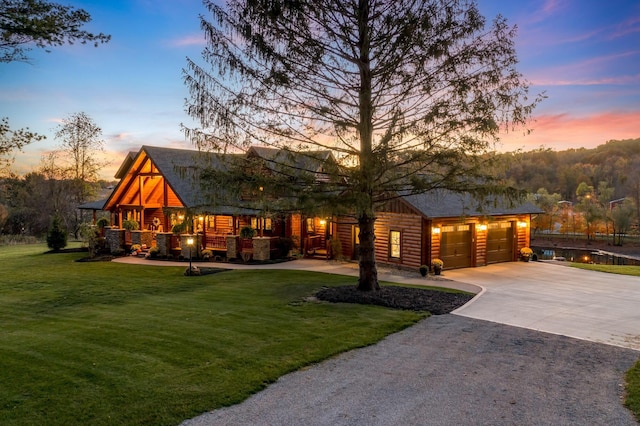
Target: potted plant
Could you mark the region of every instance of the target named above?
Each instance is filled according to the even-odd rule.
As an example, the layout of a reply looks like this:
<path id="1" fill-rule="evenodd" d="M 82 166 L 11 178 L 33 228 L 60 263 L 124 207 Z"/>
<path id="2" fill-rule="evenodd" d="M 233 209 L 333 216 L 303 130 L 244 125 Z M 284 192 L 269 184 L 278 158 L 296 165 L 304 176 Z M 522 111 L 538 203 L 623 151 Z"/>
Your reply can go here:
<path id="1" fill-rule="evenodd" d="M 520 254 L 521 258 L 524 262 L 528 262 L 533 254 L 533 250 L 531 248 L 527 247 L 524 247 L 520 249 Z"/>
<path id="2" fill-rule="evenodd" d="M 427 265 L 421 265 L 419 268 L 419 269 L 421 276 L 425 277 L 427 274 L 429 269 Z"/>
<path id="3" fill-rule="evenodd" d="M 257 231 L 251 227 L 250 226 L 246 226 L 240 229 L 240 238 L 246 239 L 250 239 L 254 237 L 256 235 Z"/>
<path id="4" fill-rule="evenodd" d="M 148 257 L 153 258 L 153 259 L 158 258 L 160 253 L 160 249 L 158 247 L 154 246 L 149 249 Z"/>
<path id="5" fill-rule="evenodd" d="M 131 231 L 140 229 L 139 228 L 139 224 L 137 221 L 133 220 L 124 220 L 122 223 L 122 227 L 126 230 Z"/>
<path id="6" fill-rule="evenodd" d="M 182 223 L 176 223 L 172 228 L 172 233 L 176 235 L 182 234 L 182 233 L 186 232 L 187 228 L 187 224 L 184 222 L 180 222 Z"/>
<path id="7" fill-rule="evenodd" d="M 440 275 L 442 270 L 444 266 L 444 262 L 441 259 L 437 258 L 435 259 L 433 259 L 432 263 L 435 276 L 436 275 Z"/>

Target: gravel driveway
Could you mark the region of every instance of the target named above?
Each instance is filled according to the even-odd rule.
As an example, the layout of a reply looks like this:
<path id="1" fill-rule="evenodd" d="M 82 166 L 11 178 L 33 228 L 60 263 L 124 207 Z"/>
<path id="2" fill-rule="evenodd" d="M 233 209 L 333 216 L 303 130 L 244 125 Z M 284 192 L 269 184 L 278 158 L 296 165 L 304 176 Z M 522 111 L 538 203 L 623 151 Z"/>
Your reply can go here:
<path id="1" fill-rule="evenodd" d="M 443 315 L 431 317 L 370 347 L 352 351 L 311 367 L 287 375 L 241 404 L 209 413 L 182 423 L 188 425 L 506 425 L 638 425 L 633 416 L 622 404 L 625 372 L 640 358 L 640 352 L 461 316 Z"/>

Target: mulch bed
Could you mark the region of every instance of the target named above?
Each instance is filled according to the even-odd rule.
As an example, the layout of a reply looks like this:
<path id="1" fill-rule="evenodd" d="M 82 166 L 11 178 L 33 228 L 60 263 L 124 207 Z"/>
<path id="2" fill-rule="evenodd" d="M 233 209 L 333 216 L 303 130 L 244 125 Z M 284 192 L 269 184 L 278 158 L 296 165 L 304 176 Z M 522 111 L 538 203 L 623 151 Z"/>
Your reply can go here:
<path id="1" fill-rule="evenodd" d="M 450 293 L 436 290 L 395 286 L 384 286 L 378 291 L 358 291 L 355 286 L 325 287 L 314 295 L 320 300 L 336 303 L 353 303 L 377 305 L 386 307 L 423 312 L 427 311 L 434 315 L 446 314 L 462 306 L 472 299 L 474 295 L 466 293 Z"/>

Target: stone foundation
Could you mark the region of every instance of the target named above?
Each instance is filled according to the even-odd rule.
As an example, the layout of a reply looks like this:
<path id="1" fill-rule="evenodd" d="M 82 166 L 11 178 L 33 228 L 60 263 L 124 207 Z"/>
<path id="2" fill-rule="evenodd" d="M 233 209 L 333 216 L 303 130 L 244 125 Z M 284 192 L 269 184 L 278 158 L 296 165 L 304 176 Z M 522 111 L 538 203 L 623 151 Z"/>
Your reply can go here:
<path id="1" fill-rule="evenodd" d="M 267 237 L 253 237 L 253 259 L 257 261 L 265 261 L 270 259 L 270 246 L 271 238 Z"/>
<path id="2" fill-rule="evenodd" d="M 171 241 L 172 233 L 162 233 L 158 232 L 160 233 L 156 233 L 156 246 L 158 249 L 158 255 L 162 257 L 166 257 L 167 255 L 171 254 Z"/>
<path id="3" fill-rule="evenodd" d="M 105 237 L 107 245 L 112 253 L 115 253 L 125 248 L 125 230 L 117 228 L 105 227 Z"/>
<path id="4" fill-rule="evenodd" d="M 227 252 L 227 258 L 230 259 L 235 259 L 238 257 L 239 249 L 239 244 L 238 237 L 236 236 L 227 236 L 226 238 Z"/>

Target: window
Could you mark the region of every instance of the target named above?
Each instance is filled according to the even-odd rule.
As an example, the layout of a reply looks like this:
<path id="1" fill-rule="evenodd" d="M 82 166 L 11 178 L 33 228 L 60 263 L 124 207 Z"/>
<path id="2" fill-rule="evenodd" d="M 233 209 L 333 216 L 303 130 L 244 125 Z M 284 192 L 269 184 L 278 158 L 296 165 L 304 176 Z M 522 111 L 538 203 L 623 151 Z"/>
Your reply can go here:
<path id="1" fill-rule="evenodd" d="M 400 259 L 401 255 L 401 231 L 390 231 L 389 247 L 390 257 L 396 259 Z"/>

